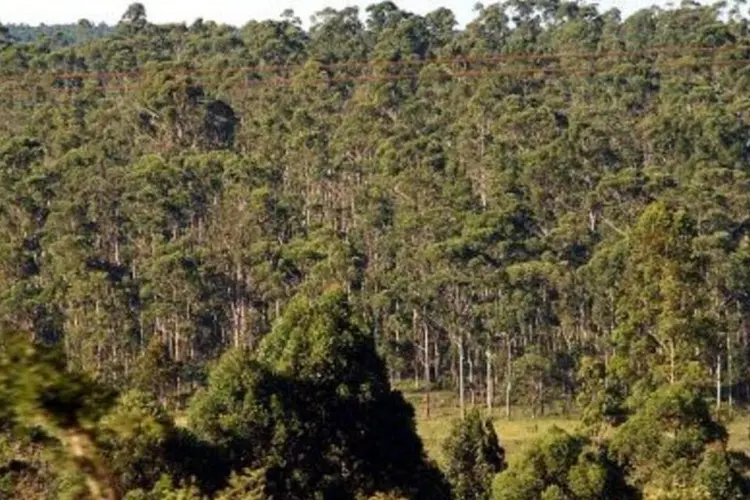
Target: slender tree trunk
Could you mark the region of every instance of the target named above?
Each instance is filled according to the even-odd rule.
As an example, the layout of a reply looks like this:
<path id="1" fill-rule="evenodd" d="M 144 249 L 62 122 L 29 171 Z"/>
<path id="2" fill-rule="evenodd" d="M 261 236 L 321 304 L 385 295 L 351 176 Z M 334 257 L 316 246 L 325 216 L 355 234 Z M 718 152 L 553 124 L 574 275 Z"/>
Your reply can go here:
<path id="1" fill-rule="evenodd" d="M 722 378 L 722 374 L 721 355 L 718 355 L 716 365 L 716 406 L 717 412 L 721 407 L 721 398 Z"/>
<path id="2" fill-rule="evenodd" d="M 419 333 L 418 320 L 418 314 L 416 308 L 412 308 L 412 322 L 413 338 L 416 346 L 418 344 Z M 413 359 L 414 363 L 414 383 L 415 389 L 420 389 L 420 365 L 421 363 L 419 359 L 418 352 Z"/>
<path id="3" fill-rule="evenodd" d="M 431 384 L 430 361 L 430 340 L 429 327 L 426 323 L 423 325 L 424 341 L 424 355 L 423 359 L 424 367 L 424 376 L 426 392 L 425 404 L 426 408 L 426 417 L 430 418 L 430 404 Z"/>
<path id="4" fill-rule="evenodd" d="M 512 382 L 512 350 L 509 342 L 508 344 L 507 351 L 506 381 L 505 396 L 505 411 L 506 419 L 509 420 L 511 419 L 511 404 Z"/>
<path id="5" fill-rule="evenodd" d="M 439 376 L 441 363 L 441 359 L 439 345 L 439 341 L 433 341 L 432 343 L 433 349 L 431 365 L 432 367 L 432 372 L 435 376 L 433 381 L 437 381 Z"/>
<path id="6" fill-rule="evenodd" d="M 485 353 L 486 357 L 486 400 L 487 412 L 491 417 L 493 406 L 493 400 L 494 396 L 493 391 L 492 360 L 491 350 L 488 347 Z"/>
<path id="7" fill-rule="evenodd" d="M 461 413 L 461 417 L 464 418 L 465 416 L 465 391 L 464 368 L 465 356 L 464 349 L 463 336 L 460 334 L 458 342 L 459 366 L 459 398 Z"/>
<path id="8" fill-rule="evenodd" d="M 542 417 L 544 413 L 544 400 L 543 402 L 544 383 L 543 379 L 541 376 L 537 382 L 537 403 L 536 408 L 534 411 L 534 418 L 538 417 L 536 416 Z"/>
<path id="9" fill-rule="evenodd" d="M 733 391 L 732 364 L 732 343 L 730 339 L 730 335 L 728 331 L 726 340 L 727 362 L 726 379 L 728 383 L 728 404 L 731 410 L 733 406 Z"/>
<path id="10" fill-rule="evenodd" d="M 471 350 L 467 359 L 469 371 L 468 378 L 469 376 L 469 388 L 471 405 L 474 406 L 476 405 L 476 388 L 474 374 L 474 365 L 475 367 L 474 356 L 475 350 Z"/>
<path id="11" fill-rule="evenodd" d="M 117 266 L 121 265 L 120 256 L 120 251 L 119 242 L 117 236 L 115 236 L 114 241 L 114 260 Z"/>
<path id="12" fill-rule="evenodd" d="M 234 332 L 233 341 L 233 346 L 236 350 L 240 345 L 240 336 L 242 320 L 242 314 L 243 314 L 241 310 L 239 310 L 237 315 L 237 319 L 233 328 Z M 239 307 L 242 308 L 241 304 Z"/>
<path id="13" fill-rule="evenodd" d="M 401 382 L 402 374 L 400 368 L 400 366 L 397 366 L 397 368 L 393 369 L 394 377 L 393 377 L 399 385 Z M 398 345 L 400 345 L 400 332 L 398 328 L 397 328 L 395 332 L 395 337 L 397 346 Z"/>

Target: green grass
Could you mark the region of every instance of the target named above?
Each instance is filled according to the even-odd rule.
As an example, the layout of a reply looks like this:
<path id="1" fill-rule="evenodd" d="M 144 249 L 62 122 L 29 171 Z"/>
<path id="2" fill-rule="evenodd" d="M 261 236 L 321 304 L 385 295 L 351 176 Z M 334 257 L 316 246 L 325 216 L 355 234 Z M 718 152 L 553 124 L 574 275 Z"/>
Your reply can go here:
<path id="1" fill-rule="evenodd" d="M 749 427 L 750 419 L 748 413 L 742 412 L 726 425 L 729 435 L 729 448 L 732 450 L 739 451 L 750 454 L 750 440 Z"/>
<path id="2" fill-rule="evenodd" d="M 578 420 L 561 417 L 545 417 L 534 419 L 526 419 L 522 418 L 508 420 L 498 417 L 493 417 L 493 422 L 501 444 L 505 450 L 507 460 L 513 460 L 514 456 L 522 449 L 525 444 L 545 433 L 555 425 L 568 431 L 573 431 L 578 424 Z M 422 439 L 429 457 L 443 464 L 442 443 L 447 437 L 453 424 L 460 412 L 456 411 L 454 416 L 445 415 L 437 417 L 417 418 L 417 430 Z"/>
<path id="3" fill-rule="evenodd" d="M 415 407 L 417 429 L 429 457 L 443 465 L 442 445 L 455 421 L 461 416 L 457 398 L 453 393 L 443 391 L 430 393 L 430 416 L 426 416 L 425 394 L 401 387 L 407 400 Z M 503 408 L 497 408 L 493 413 L 493 422 L 501 444 L 506 451 L 506 460 L 512 461 L 525 444 L 543 435 L 554 426 L 570 431 L 575 431 L 580 422 L 574 415 L 568 416 L 553 414 L 539 418 L 532 418 L 523 408 L 513 407 L 511 420 L 505 419 Z M 729 435 L 729 449 L 750 454 L 750 414 L 741 410 L 726 425 Z"/>
<path id="4" fill-rule="evenodd" d="M 455 395 L 450 392 L 432 392 L 430 396 L 430 415 L 426 414 L 425 394 L 412 391 L 404 391 L 405 397 L 415 408 L 418 433 L 423 441 L 428 456 L 439 463 L 443 464 L 442 446 L 456 420 L 460 417 L 460 409 Z M 504 409 L 497 408 L 493 413 L 493 422 L 501 444 L 505 450 L 507 460 L 511 460 L 526 443 L 542 435 L 555 425 L 567 431 L 573 431 L 579 423 L 578 419 L 573 416 L 551 415 L 532 419 L 524 409 L 514 407 L 510 421 L 504 417 Z"/>

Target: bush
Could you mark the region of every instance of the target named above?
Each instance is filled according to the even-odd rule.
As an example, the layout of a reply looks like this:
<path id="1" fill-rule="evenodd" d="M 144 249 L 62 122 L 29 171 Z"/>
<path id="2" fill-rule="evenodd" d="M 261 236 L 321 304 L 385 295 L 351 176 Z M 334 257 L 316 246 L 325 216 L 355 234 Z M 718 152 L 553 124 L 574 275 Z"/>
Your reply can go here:
<path id="1" fill-rule="evenodd" d="M 625 483 L 623 471 L 608 460 L 606 449 L 592 442 L 584 436 L 569 434 L 558 428 L 553 428 L 547 435 L 530 444 L 519 458 L 506 470 L 497 476 L 493 484 L 493 496 L 495 500 L 530 500 L 541 499 L 589 500 L 638 498 L 637 492 Z"/>
<path id="2" fill-rule="evenodd" d="M 734 498 L 747 488 L 739 468 L 745 466 L 732 459 L 726 452 L 727 433 L 723 426 L 712 418 L 709 407 L 701 396 L 686 386 L 674 385 L 657 390 L 640 403 L 631 417 L 615 432 L 610 445 L 611 455 L 619 464 L 627 469 L 629 481 L 647 494 L 670 491 L 674 495 L 686 498 L 699 493 L 702 498 Z"/>
<path id="3" fill-rule="evenodd" d="M 204 491 L 211 492 L 222 486 L 228 473 L 219 454 L 187 431 L 176 427 L 173 421 L 160 404 L 150 395 L 136 390 L 123 395 L 112 412 L 103 418 L 99 435 L 100 446 L 108 462 L 122 494 L 133 490 L 150 491 L 167 478 L 178 483 L 196 481 Z"/>
<path id="4" fill-rule="evenodd" d="M 491 420 L 482 418 L 478 410 L 472 410 L 465 418 L 455 424 L 443 446 L 444 453 L 447 458 L 446 476 L 452 486 L 454 499 L 463 500 L 487 500 L 490 496 L 493 476 L 504 467 L 504 450 L 501 448 Z"/>

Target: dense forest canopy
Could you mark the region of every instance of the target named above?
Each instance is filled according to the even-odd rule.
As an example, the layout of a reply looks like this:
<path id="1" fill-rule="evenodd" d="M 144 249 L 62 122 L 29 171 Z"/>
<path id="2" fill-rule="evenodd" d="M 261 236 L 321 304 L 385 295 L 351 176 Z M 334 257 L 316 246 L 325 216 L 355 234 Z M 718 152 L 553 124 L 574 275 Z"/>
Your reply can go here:
<path id="1" fill-rule="evenodd" d="M 373 338 L 384 372 L 368 351 L 340 347 L 355 360 L 368 360 L 368 389 L 315 384 L 321 394 L 354 393 L 357 411 L 383 404 L 400 416 L 406 443 L 413 438 L 412 418 L 386 383 L 457 391 L 462 409 L 474 405 L 530 408 L 538 416 L 557 406 L 580 413 L 590 434 L 607 425 L 621 429 L 606 454 L 592 435 L 551 437 L 540 445 L 574 450 L 541 473 L 533 451 L 518 466 L 561 483 L 528 486 L 509 470 L 492 480 L 499 468 L 493 458 L 468 482 L 516 494 L 499 498 L 546 498 L 601 498 L 601 488 L 619 488 L 617 466 L 631 471 L 627 487 L 654 493 L 678 484 L 697 495 L 693 478 L 713 477 L 714 466 L 730 471 L 731 460 L 710 447 L 727 439 L 712 423 L 709 408 L 732 407 L 750 398 L 750 26 L 744 5 L 686 3 L 671 9 L 646 8 L 628 17 L 587 4 L 554 0 L 513 0 L 477 7 L 476 18 L 461 30 L 447 8 L 416 16 L 387 1 L 366 8 L 325 9 L 306 27 L 289 11 L 281 19 L 227 26 L 197 19 L 193 24 L 154 25 L 142 4 L 131 5 L 116 26 L 0 27 L 0 328 L 6 340 L 20 334 L 40 346 L 61 349 L 67 370 L 121 392 L 147 394 L 154 400 L 128 399 L 171 437 L 158 446 L 217 446 L 227 468 L 254 469 L 231 484 L 294 496 L 304 484 L 323 492 L 335 487 L 352 494 L 353 482 L 329 484 L 318 476 L 284 477 L 285 441 L 274 441 L 275 459 L 244 456 L 233 447 L 247 439 L 207 418 L 219 407 L 244 408 L 268 424 L 285 411 L 304 421 L 304 400 L 270 402 L 263 391 L 313 382 L 302 358 L 322 353 L 296 331 L 348 331 L 350 320 L 322 315 L 312 327 L 294 311 L 318 307 L 298 305 L 340 286 L 346 298 L 345 316 Z M 635 436 L 636 425 L 660 427 L 674 407 L 686 412 L 685 442 L 699 443 L 668 480 L 653 473 L 674 451 L 666 441 L 658 458 Z M 386 486 L 404 494 L 425 495 L 426 485 L 403 486 L 413 477 L 433 475 L 416 442 L 410 447 L 409 478 L 368 475 L 372 457 L 350 457 L 368 495 Z M 248 366 L 241 392 L 258 396 L 250 402 L 215 402 L 226 395 L 234 362 Z M 161 413 L 165 409 L 194 413 L 190 440 Z M 263 444 L 272 431 L 239 415 L 234 422 Z M 269 334 L 287 339 L 289 352 L 275 352 Z M 159 475 L 128 484 L 149 491 Z M 477 436 L 484 426 L 477 418 L 463 432 Z M 200 491 L 215 492 L 218 486 L 207 479 Z M 357 449 L 345 435 L 341 450 Z M 596 488 L 580 478 L 601 477 Z M 167 460 L 153 470 L 174 471 Z"/>
<path id="2" fill-rule="evenodd" d="M 57 25 L 47 25 L 31 26 L 24 24 L 6 24 L 6 36 L 15 43 L 37 43 L 45 41 L 56 48 L 85 43 L 95 38 L 103 37 L 111 34 L 114 28 L 103 23 L 95 25 L 88 20 L 82 19 L 78 23 Z"/>

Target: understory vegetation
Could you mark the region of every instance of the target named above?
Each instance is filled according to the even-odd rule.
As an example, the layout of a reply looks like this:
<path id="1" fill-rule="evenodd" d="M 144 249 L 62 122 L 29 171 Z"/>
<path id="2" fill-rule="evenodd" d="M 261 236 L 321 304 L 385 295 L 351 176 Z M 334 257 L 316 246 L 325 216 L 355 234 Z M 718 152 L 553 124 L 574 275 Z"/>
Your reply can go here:
<path id="1" fill-rule="evenodd" d="M 512 0 L 476 8 L 476 18 L 463 28 L 444 7 L 419 16 L 386 1 L 366 8 L 326 9 L 305 24 L 288 10 L 279 19 L 227 26 L 200 19 L 191 24 L 150 24 L 144 5 L 132 4 L 117 25 L 0 26 L 0 497 L 67 499 L 567 499 L 732 499 L 750 496 L 748 449 L 729 443 L 747 442 L 748 425 L 739 423 L 750 395 L 750 21 L 741 2 L 643 9 L 627 17 L 584 3 L 555 0 Z M 505 440 L 498 419 L 546 429 L 521 445 Z M 450 419 L 440 398 L 450 393 Z M 551 414 L 567 425 L 549 426 Z"/>

